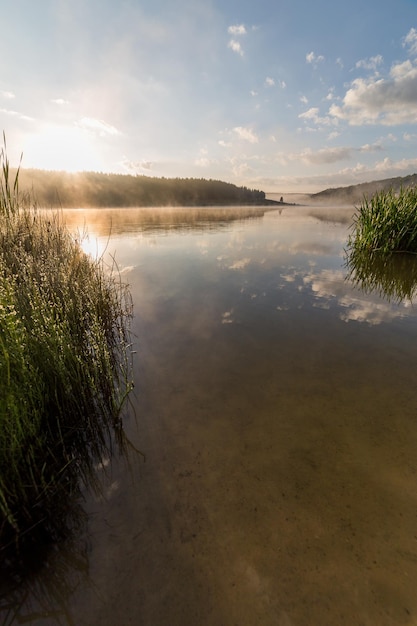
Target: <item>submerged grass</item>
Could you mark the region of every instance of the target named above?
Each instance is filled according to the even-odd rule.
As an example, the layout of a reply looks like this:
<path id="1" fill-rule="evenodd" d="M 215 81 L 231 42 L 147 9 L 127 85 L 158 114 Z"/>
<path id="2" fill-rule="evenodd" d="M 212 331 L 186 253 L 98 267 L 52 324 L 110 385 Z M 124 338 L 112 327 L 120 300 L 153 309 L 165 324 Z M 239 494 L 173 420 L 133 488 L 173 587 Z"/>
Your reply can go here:
<path id="1" fill-rule="evenodd" d="M 42 212 L 33 207 L 24 209 L 19 199 L 18 176 L 10 183 L 8 159 L 3 148 L 0 155 L 0 477 L 0 559 L 7 560 L 11 551 L 15 556 L 27 544 L 39 541 L 39 536 L 56 539 L 62 531 L 62 513 L 72 495 L 78 493 L 81 484 L 90 485 L 94 480 L 94 465 L 105 455 L 109 454 L 114 433 L 121 430 L 121 408 L 130 388 L 130 346 L 129 323 L 132 310 L 130 294 L 115 268 L 106 268 L 103 261 L 90 259 L 65 227 L 59 215 Z"/>

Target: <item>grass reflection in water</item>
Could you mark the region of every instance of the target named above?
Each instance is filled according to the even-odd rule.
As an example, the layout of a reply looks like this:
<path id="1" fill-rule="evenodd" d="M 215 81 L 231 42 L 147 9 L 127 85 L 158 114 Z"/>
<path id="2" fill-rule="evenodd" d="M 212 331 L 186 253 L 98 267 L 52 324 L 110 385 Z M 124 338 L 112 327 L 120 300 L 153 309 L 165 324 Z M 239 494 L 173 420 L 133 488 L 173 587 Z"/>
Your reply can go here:
<path id="1" fill-rule="evenodd" d="M 413 299 L 417 291 L 417 257 L 406 253 L 398 253 L 387 256 L 376 251 L 370 252 L 354 248 L 346 255 L 346 267 L 348 271 L 348 279 L 366 293 L 376 293 L 380 296 L 390 301 L 400 302 Z"/>

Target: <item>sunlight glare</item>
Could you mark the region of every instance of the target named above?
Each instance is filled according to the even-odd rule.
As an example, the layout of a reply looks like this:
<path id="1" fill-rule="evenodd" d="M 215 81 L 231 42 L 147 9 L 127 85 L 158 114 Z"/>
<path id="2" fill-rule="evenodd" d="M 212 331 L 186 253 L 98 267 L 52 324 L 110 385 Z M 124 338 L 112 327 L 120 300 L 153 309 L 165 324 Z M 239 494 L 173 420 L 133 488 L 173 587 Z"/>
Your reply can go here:
<path id="1" fill-rule="evenodd" d="M 93 137 L 79 128 L 72 126 L 46 126 L 36 133 L 27 136 L 23 148 L 23 161 L 25 167 L 48 170 L 59 170 L 71 172 L 86 171 L 100 171 L 100 159 L 98 149 L 94 146 Z"/>
<path id="2" fill-rule="evenodd" d="M 106 248 L 106 244 L 95 235 L 91 233 L 83 234 L 83 235 L 80 239 L 80 245 L 83 251 L 93 259 L 97 260 L 101 258 Z"/>

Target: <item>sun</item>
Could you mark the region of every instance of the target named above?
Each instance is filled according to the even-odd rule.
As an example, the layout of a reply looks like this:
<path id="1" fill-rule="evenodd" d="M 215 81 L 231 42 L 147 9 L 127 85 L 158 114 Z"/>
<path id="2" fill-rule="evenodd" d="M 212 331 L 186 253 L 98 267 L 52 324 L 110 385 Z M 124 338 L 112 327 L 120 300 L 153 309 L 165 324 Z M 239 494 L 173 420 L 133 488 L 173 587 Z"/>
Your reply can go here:
<path id="1" fill-rule="evenodd" d="M 49 170 L 59 170 L 71 172 L 84 171 L 101 171 L 101 160 L 99 151 L 94 142 L 94 136 L 75 126 L 67 126 L 49 125 L 44 127 L 37 132 L 26 136 L 23 143 L 23 167 Z"/>

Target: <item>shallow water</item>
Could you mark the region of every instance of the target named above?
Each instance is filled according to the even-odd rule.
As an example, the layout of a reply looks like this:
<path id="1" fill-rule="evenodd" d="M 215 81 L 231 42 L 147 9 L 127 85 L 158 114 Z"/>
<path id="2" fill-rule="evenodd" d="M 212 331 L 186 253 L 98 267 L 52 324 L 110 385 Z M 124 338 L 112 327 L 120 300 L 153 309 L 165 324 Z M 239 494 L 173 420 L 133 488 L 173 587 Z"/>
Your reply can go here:
<path id="1" fill-rule="evenodd" d="M 185 210 L 65 211 L 65 218 L 72 229 L 89 227 L 84 249 L 114 257 L 133 294 L 135 312 L 133 327 L 136 337 L 134 409 L 124 423 L 131 443 L 146 455 L 146 460 L 132 450 L 128 460 L 116 460 L 103 479 L 105 496 L 87 496 L 88 526 L 76 542 L 51 557 L 48 571 L 36 579 L 28 596 L 10 600 L 6 623 L 98 625 L 189 626 L 308 626 L 417 624 L 417 387 L 416 383 L 417 319 L 413 302 L 390 302 L 379 293 L 366 293 L 347 279 L 344 252 L 352 210 L 348 209 L 315 209 L 293 207 L 270 211 L 197 209 L 184 216 Z"/>

